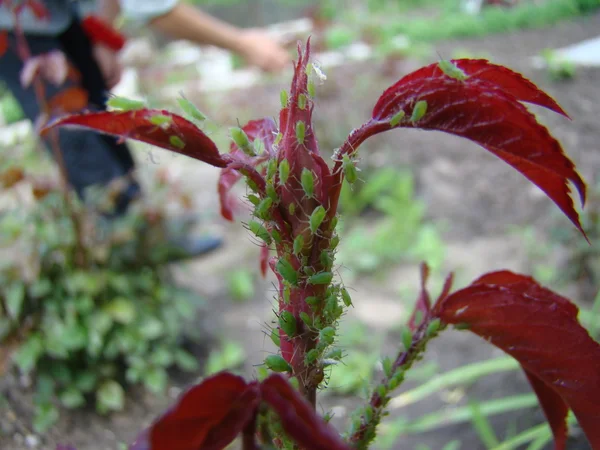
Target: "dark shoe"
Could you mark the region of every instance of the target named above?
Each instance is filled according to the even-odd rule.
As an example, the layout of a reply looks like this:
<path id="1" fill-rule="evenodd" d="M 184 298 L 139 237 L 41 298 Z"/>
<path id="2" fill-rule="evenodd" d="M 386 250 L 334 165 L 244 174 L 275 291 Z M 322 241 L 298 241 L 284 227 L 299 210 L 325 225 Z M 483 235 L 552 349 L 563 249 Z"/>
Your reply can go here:
<path id="1" fill-rule="evenodd" d="M 223 242 L 221 238 L 212 236 L 194 237 L 190 236 L 170 238 L 165 261 L 170 263 L 194 258 L 205 255 L 212 252 L 222 246 Z"/>

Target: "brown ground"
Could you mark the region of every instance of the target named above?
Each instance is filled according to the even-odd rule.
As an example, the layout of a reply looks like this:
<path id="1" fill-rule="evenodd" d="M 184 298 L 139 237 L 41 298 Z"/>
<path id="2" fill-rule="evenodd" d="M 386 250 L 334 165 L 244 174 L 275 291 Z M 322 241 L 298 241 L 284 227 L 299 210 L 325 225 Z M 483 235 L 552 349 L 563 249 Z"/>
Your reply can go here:
<path id="1" fill-rule="evenodd" d="M 523 237 L 509 233 L 509 226 L 533 224 L 540 230 L 546 229 L 551 203 L 519 175 L 484 151 L 465 141 L 436 133 L 401 131 L 374 139 L 362 156 L 367 164 L 409 165 L 414 172 L 420 197 L 426 200 L 430 219 L 447 221 L 445 239 L 448 246 L 445 269 L 458 271 L 459 283 L 466 283 L 482 271 L 494 269 L 529 270 Z M 224 275 L 233 267 L 239 267 L 242 261 L 255 271 L 257 250 L 238 224 L 226 224 L 216 218 L 217 206 L 215 191 L 217 171 L 188 160 L 157 152 L 159 163 L 173 165 L 197 193 L 198 208 L 215 218 L 215 227 L 227 236 L 226 248 L 213 256 L 185 265 L 178 270 L 180 279 L 208 299 L 210 308 L 198 318 L 209 333 L 238 341 L 245 346 L 248 357 L 244 369 L 249 376 L 272 348 L 261 332 L 272 317 L 271 279 L 261 282 L 255 299 L 242 304 L 230 302 Z M 598 118 L 600 114 L 600 70 L 579 70 L 574 80 L 558 83 L 549 81 L 544 73 L 532 69 L 528 58 L 549 47 L 558 48 L 598 34 L 600 14 L 588 18 L 560 25 L 551 29 L 522 32 L 507 36 L 491 36 L 471 41 L 449 42 L 438 45 L 435 49 L 445 57 L 458 48 L 491 55 L 493 60 L 520 71 L 554 96 L 573 118 L 573 122 L 541 111 L 540 116 L 562 143 L 590 184 L 596 180 L 600 163 Z M 325 148 L 338 145 L 346 132 L 366 118 L 375 98 L 390 81 L 413 67 L 413 63 L 399 62 L 394 77 L 382 76 L 379 64 L 350 66 L 330 72 L 317 106 L 317 120 L 322 124 L 331 117 L 337 118 L 327 129 L 327 136 L 319 135 Z M 102 419 L 90 413 L 64 414 L 59 424 L 37 447 L 52 450 L 57 442 L 71 443 L 81 450 L 114 450 L 120 442 L 128 441 L 172 400 L 131 391 L 126 412 Z M 383 282 L 360 278 L 353 283 L 355 308 L 350 314 L 387 338 L 383 353 L 392 355 L 398 344 L 398 334 L 393 332 L 406 317 L 406 311 L 398 297 L 399 286 L 418 286 L 417 267 L 398 266 L 392 268 Z M 447 332 L 444 337 L 432 343 L 424 362 L 434 361 L 444 370 L 501 354 L 467 333 Z M 22 393 L 15 379 L 2 381 L 9 406 L 0 411 L 0 448 L 10 450 L 30 449 L 23 441 L 29 433 L 29 396 Z M 237 117 L 242 122 L 252 116 L 273 115 L 278 103 L 278 92 L 284 84 L 278 82 L 251 93 L 237 92 L 234 103 L 242 107 L 216 108 L 210 112 L 215 121 L 231 124 Z M 412 449 L 421 442 L 436 450 L 451 440 L 459 438 L 463 441 L 462 449 L 474 450 L 484 448 L 471 425 L 444 427 L 435 431 L 401 438 L 395 448 Z M 514 372 L 489 377 L 464 390 L 466 397 L 482 400 L 529 391 L 523 376 Z M 525 410 L 491 420 L 499 436 L 503 436 L 509 424 L 516 421 L 520 430 L 542 419 L 539 410 Z M 415 418 L 443 407 L 448 398 L 434 397 L 395 413 Z M 350 407 L 356 400 L 341 397 L 321 397 L 320 408 Z M 587 449 L 587 444 L 581 442 L 570 445 L 569 449 Z M 373 100 L 361 101 L 371 90 Z M 335 424 L 345 424 L 342 417 Z"/>

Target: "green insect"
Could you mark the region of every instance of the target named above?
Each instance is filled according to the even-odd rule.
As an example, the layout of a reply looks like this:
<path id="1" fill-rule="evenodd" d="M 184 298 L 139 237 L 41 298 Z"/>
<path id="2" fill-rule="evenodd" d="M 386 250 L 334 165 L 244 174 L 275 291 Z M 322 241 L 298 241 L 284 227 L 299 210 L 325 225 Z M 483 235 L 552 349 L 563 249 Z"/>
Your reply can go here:
<path id="1" fill-rule="evenodd" d="M 427 327 L 426 334 L 427 337 L 430 337 L 438 333 L 441 327 L 441 322 L 439 318 L 436 318 L 429 323 Z"/>
<path id="2" fill-rule="evenodd" d="M 271 235 L 274 241 L 278 244 L 279 244 L 283 241 L 282 240 L 281 236 L 278 230 L 274 229 L 273 229 L 271 233 Z"/>
<path id="3" fill-rule="evenodd" d="M 277 203 L 279 202 L 279 198 L 276 191 L 274 185 L 270 182 L 266 184 L 266 192 L 267 196 L 271 199 L 273 203 Z"/>
<path id="4" fill-rule="evenodd" d="M 408 351 L 411 347 L 413 338 L 412 333 L 408 327 L 404 327 L 402 330 L 401 335 L 402 342 L 405 348 L 405 351 Z"/>
<path id="5" fill-rule="evenodd" d="M 168 128 L 173 122 L 173 118 L 170 116 L 165 115 L 161 114 L 158 114 L 154 115 L 149 119 L 151 123 L 160 127 L 164 129 Z"/>
<path id="6" fill-rule="evenodd" d="M 285 333 L 290 338 L 296 336 L 297 326 L 296 320 L 292 313 L 288 311 L 283 311 L 279 318 L 279 326 Z"/>
<path id="7" fill-rule="evenodd" d="M 259 206 L 258 205 L 260 202 L 261 201 L 259 197 L 253 194 L 251 194 L 247 196 L 248 200 L 255 206 Z"/>
<path id="8" fill-rule="evenodd" d="M 314 195 L 314 176 L 312 171 L 304 167 L 301 174 L 301 184 L 305 194 L 308 198 L 312 198 Z"/>
<path id="9" fill-rule="evenodd" d="M 306 130 L 306 126 L 304 122 L 299 120 L 296 124 L 295 132 L 296 132 L 297 143 L 300 145 L 304 144 Z"/>
<path id="10" fill-rule="evenodd" d="M 333 278 L 333 273 L 331 272 L 321 272 L 310 276 L 307 280 L 309 284 L 316 285 L 325 285 L 330 284 Z"/>
<path id="11" fill-rule="evenodd" d="M 304 247 L 304 239 L 302 235 L 298 235 L 294 240 L 293 245 L 293 252 L 295 255 L 299 255 L 302 251 Z"/>
<path id="12" fill-rule="evenodd" d="M 290 171 L 290 167 L 289 163 L 287 159 L 283 159 L 279 164 L 279 180 L 280 184 L 286 184 L 287 181 L 289 176 Z"/>
<path id="13" fill-rule="evenodd" d="M 279 132 L 276 136 L 275 140 L 274 141 L 273 145 L 278 145 L 281 141 L 283 137 L 282 133 Z"/>
<path id="14" fill-rule="evenodd" d="M 308 93 L 311 98 L 315 98 L 316 95 L 316 91 L 314 82 L 311 79 L 309 82 L 308 80 L 307 91 Z"/>
<path id="15" fill-rule="evenodd" d="M 269 220 L 270 216 L 270 210 L 273 204 L 273 200 L 269 197 L 266 197 L 256 206 L 255 211 L 255 215 L 260 218 L 264 220 Z"/>
<path id="16" fill-rule="evenodd" d="M 327 345 L 332 345 L 335 339 L 335 329 L 332 327 L 327 327 L 323 329 L 322 329 L 319 334 L 319 341 L 324 343 Z"/>
<path id="17" fill-rule="evenodd" d="M 243 152 L 249 156 L 256 156 L 253 148 L 251 147 L 249 139 L 247 135 L 241 128 L 237 127 L 230 128 L 231 137 L 233 141 Z"/>
<path id="18" fill-rule="evenodd" d="M 253 146 L 255 154 L 259 155 L 263 153 L 265 149 L 263 141 L 260 139 L 258 138 L 253 141 Z"/>
<path id="19" fill-rule="evenodd" d="M 169 143 L 178 149 L 181 149 L 185 148 L 186 144 L 179 136 L 173 135 L 169 137 Z"/>
<path id="20" fill-rule="evenodd" d="M 280 97 L 281 107 L 283 108 L 287 107 L 288 101 L 288 93 L 285 89 L 280 92 Z"/>
<path id="21" fill-rule="evenodd" d="M 108 107 L 125 111 L 138 110 L 145 108 L 146 106 L 145 102 L 137 100 L 120 97 L 112 96 L 107 100 L 106 104 Z"/>
<path id="22" fill-rule="evenodd" d="M 469 78 L 464 71 L 459 68 L 455 64 L 450 61 L 446 60 L 439 60 L 438 66 L 442 71 L 445 74 L 449 77 L 460 81 L 464 81 Z"/>
<path id="23" fill-rule="evenodd" d="M 305 357 L 305 365 L 307 365 L 307 366 L 312 364 L 318 359 L 319 353 L 316 349 L 310 349 L 312 350 L 308 351 Z"/>
<path id="24" fill-rule="evenodd" d="M 310 306 L 313 307 L 317 306 L 319 302 L 319 298 L 315 296 L 310 296 L 305 298 L 305 302 Z"/>
<path id="25" fill-rule="evenodd" d="M 266 243 L 268 245 L 270 245 L 272 240 L 271 236 L 265 227 L 257 221 L 252 220 L 248 222 L 248 226 L 251 232 Z"/>
<path id="26" fill-rule="evenodd" d="M 391 127 L 394 127 L 398 125 L 405 116 L 405 112 L 402 110 L 401 110 L 395 114 L 391 118 L 389 123 Z"/>
<path id="27" fill-rule="evenodd" d="M 266 174 L 267 180 L 272 180 L 277 170 L 277 161 L 274 157 L 268 161 Z"/>
<path id="28" fill-rule="evenodd" d="M 305 312 L 301 312 L 300 311 L 299 316 L 306 326 L 310 328 L 311 326 L 312 328 L 312 320 L 309 315 Z"/>
<path id="29" fill-rule="evenodd" d="M 338 235 L 336 234 L 331 238 L 330 245 L 330 250 L 335 250 L 337 247 L 339 243 L 340 239 Z"/>
<path id="30" fill-rule="evenodd" d="M 326 215 L 326 209 L 320 204 L 312 213 L 309 219 L 309 224 L 312 234 L 315 234 L 317 230 L 318 230 Z"/>
<path id="31" fill-rule="evenodd" d="M 342 299 L 344 303 L 347 307 L 350 307 L 352 304 L 351 296 L 350 295 L 345 287 L 344 286 L 341 290 Z"/>
<path id="32" fill-rule="evenodd" d="M 413 109 L 413 111 L 411 117 L 411 122 L 416 122 L 420 120 L 426 114 L 428 106 L 427 101 L 423 100 L 421 100 L 416 103 Z"/>
<path id="33" fill-rule="evenodd" d="M 298 99 L 298 105 L 299 109 L 303 110 L 306 108 L 307 100 L 306 96 L 303 94 L 299 94 Z"/>
<path id="34" fill-rule="evenodd" d="M 323 250 L 320 255 L 320 261 L 324 268 L 329 268 L 331 267 L 333 263 L 333 259 L 330 252 L 327 250 Z"/>
<path id="35" fill-rule="evenodd" d="M 288 362 L 280 355 L 270 355 L 265 358 L 265 364 L 268 368 L 274 372 L 291 372 L 292 368 Z"/>
<path id="36" fill-rule="evenodd" d="M 291 296 L 291 291 L 289 287 L 290 286 L 285 286 L 283 290 L 283 299 L 285 304 L 290 304 Z"/>
<path id="37" fill-rule="evenodd" d="M 298 275 L 296 271 L 291 264 L 291 263 L 284 258 L 280 258 L 276 265 L 277 272 L 281 275 L 284 280 L 293 285 L 296 285 L 298 280 Z"/>
<path id="38" fill-rule="evenodd" d="M 358 178 L 357 169 L 354 162 L 350 159 L 348 155 L 343 155 L 342 160 L 342 167 L 346 180 L 351 184 L 355 183 Z"/>
<path id="39" fill-rule="evenodd" d="M 296 205 L 292 203 L 290 203 L 288 207 L 288 211 L 291 216 L 294 216 L 295 214 L 296 209 Z"/>
<path id="40" fill-rule="evenodd" d="M 386 357 L 382 360 L 382 364 L 385 376 L 389 378 L 393 375 L 393 362 L 390 357 Z"/>
<path id="41" fill-rule="evenodd" d="M 280 338 L 279 334 L 278 329 L 275 328 L 271 330 L 270 338 L 275 345 L 276 347 L 280 347 Z"/>
<path id="42" fill-rule="evenodd" d="M 186 114 L 192 118 L 196 120 L 201 122 L 207 119 L 206 117 L 194 104 L 181 94 L 181 97 L 177 99 L 178 103 L 180 107 L 184 112 Z"/>
<path id="43" fill-rule="evenodd" d="M 338 360 L 342 359 L 343 356 L 342 351 L 341 349 L 334 349 L 330 351 L 325 355 L 326 358 L 331 359 Z"/>

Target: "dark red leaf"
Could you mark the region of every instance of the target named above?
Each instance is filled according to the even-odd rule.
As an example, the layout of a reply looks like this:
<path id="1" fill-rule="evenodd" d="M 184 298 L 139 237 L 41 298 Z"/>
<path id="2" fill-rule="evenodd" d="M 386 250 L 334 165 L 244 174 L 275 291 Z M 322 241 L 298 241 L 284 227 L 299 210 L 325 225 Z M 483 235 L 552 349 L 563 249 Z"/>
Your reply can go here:
<path id="1" fill-rule="evenodd" d="M 343 442 L 334 428 L 329 425 L 319 417 L 311 406 L 287 381 L 282 375 L 274 374 L 263 381 L 262 386 L 263 399 L 279 416 L 283 427 L 287 434 L 302 448 L 314 450 L 350 450 L 349 446 Z"/>
<path id="2" fill-rule="evenodd" d="M 112 26 L 95 16 L 88 16 L 82 20 L 81 24 L 86 34 L 93 43 L 100 43 L 115 51 L 119 51 L 124 47 L 126 40 L 124 36 Z"/>
<path id="3" fill-rule="evenodd" d="M 8 47 L 8 35 L 6 31 L 0 31 L 0 56 L 1 58 L 6 51 L 7 51 Z"/>
<path id="4" fill-rule="evenodd" d="M 544 92 L 539 89 L 536 85 L 521 75 L 503 66 L 494 64 L 484 59 L 456 59 L 451 61 L 469 77 L 467 82 L 472 83 L 482 80 L 487 86 L 492 85 L 504 92 L 513 96 L 516 100 L 542 106 L 567 117 L 567 113 L 559 106 L 557 102 Z M 384 104 L 390 106 L 387 100 L 395 91 L 398 87 L 412 81 L 425 79 L 431 77 L 440 78 L 447 78 L 437 63 L 435 63 L 417 70 L 405 76 L 385 91 L 374 108 L 373 117 L 387 114 L 381 110 Z"/>
<path id="5" fill-rule="evenodd" d="M 59 119 L 50 124 L 45 130 L 58 126 L 81 127 L 128 139 L 132 139 L 147 143 L 191 157 L 217 167 L 226 167 L 230 159 L 226 156 L 221 155 L 213 141 L 193 123 L 182 117 L 165 110 L 143 109 L 131 111 L 119 111 L 91 113 L 67 116 Z M 171 118 L 171 123 L 167 126 L 159 126 L 152 123 L 151 119 L 156 116 L 166 116 Z"/>
<path id="6" fill-rule="evenodd" d="M 269 256 L 270 250 L 269 252 L 269 247 L 265 245 L 264 244 L 261 248 L 260 259 L 260 270 L 263 277 L 265 277 L 267 272 Z"/>
<path id="7" fill-rule="evenodd" d="M 426 285 L 429 275 L 429 268 L 426 263 L 421 263 L 421 290 L 413 311 L 408 323 L 411 331 L 415 331 L 425 318 L 426 319 L 430 312 L 431 307 L 430 300 Z M 416 319 L 419 312 L 421 316 L 421 320 L 417 323 Z"/>
<path id="8" fill-rule="evenodd" d="M 228 373 L 221 373 L 204 380 L 203 382 L 184 393 L 175 407 L 164 415 L 149 429 L 148 436 L 151 450 L 184 450 L 217 449 L 223 448 L 232 441 L 253 417 L 260 399 L 260 393 L 256 383 L 247 384 L 242 378 Z M 139 441 L 143 442 L 143 436 Z"/>
<path id="9" fill-rule="evenodd" d="M 594 449 L 600 449 L 600 356 L 600 344 L 594 341 L 577 320 L 578 308 L 567 299 L 541 286 L 532 278 L 504 271 L 484 275 L 468 287 L 454 293 L 434 306 L 434 312 L 443 322 L 451 324 L 467 324 L 470 330 L 503 350 L 518 360 L 530 378 L 557 437 L 557 449 L 561 448 L 563 423 L 566 410 L 559 405 L 556 395 L 573 411 Z"/>

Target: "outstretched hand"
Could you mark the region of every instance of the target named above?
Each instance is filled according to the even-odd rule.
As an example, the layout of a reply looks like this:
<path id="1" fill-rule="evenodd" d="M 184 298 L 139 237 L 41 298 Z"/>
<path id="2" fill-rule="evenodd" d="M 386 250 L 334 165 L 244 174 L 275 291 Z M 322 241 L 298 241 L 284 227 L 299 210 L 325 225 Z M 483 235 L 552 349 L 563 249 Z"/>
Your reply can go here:
<path id="1" fill-rule="evenodd" d="M 267 72 L 278 72 L 285 68 L 291 60 L 289 53 L 267 33 L 259 29 L 250 29 L 242 31 L 241 39 L 240 54 L 248 63 L 257 67 Z"/>

